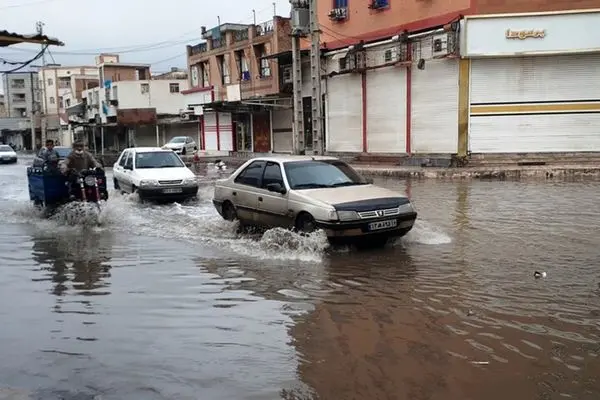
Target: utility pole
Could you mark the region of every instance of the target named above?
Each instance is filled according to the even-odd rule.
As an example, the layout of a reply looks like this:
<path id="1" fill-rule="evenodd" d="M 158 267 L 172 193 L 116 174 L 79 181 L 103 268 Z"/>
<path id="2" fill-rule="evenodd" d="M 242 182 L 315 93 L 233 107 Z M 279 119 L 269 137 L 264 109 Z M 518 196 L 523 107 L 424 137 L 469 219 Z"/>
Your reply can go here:
<path id="1" fill-rule="evenodd" d="M 42 77 L 41 81 L 42 87 L 40 88 L 42 93 L 41 100 L 41 104 L 43 104 L 44 108 L 43 110 L 40 110 L 41 116 L 40 122 L 41 128 L 41 145 L 44 146 L 46 139 L 46 127 L 47 122 L 46 118 L 47 112 L 46 96 L 45 85 L 46 85 L 45 76 L 46 58 L 43 44 L 41 44 L 42 58 Z M 36 24 L 36 31 L 39 35 L 43 35 L 43 28 L 45 24 L 39 20 Z M 35 150 L 35 141 L 33 138 L 33 150 Z"/>
<path id="2" fill-rule="evenodd" d="M 320 41 L 320 31 L 317 13 L 317 0 L 310 0 L 309 5 L 309 13 L 311 40 L 310 63 L 311 74 L 312 114 L 312 146 L 313 154 L 320 155 L 324 154 L 323 131 L 322 127 L 323 123 L 322 101 L 321 78 L 321 64 Z"/>
<path id="3" fill-rule="evenodd" d="M 304 113 L 303 112 L 303 94 L 301 47 L 301 39 L 307 37 L 310 31 L 309 0 L 290 0 L 292 8 L 291 12 L 292 16 L 292 68 L 293 90 L 293 138 L 292 142 L 293 150 L 293 154 L 303 154 L 305 150 Z"/>

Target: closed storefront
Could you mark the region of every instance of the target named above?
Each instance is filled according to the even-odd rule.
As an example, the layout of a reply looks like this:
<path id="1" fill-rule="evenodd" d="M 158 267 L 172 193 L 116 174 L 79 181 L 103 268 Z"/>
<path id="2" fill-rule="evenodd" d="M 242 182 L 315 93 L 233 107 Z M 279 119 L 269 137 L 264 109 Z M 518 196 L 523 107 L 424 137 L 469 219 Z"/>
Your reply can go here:
<path id="1" fill-rule="evenodd" d="M 291 153 L 293 150 L 293 130 L 292 126 L 293 114 L 293 109 L 276 109 L 272 111 L 272 121 L 273 125 L 272 129 L 273 133 L 273 152 L 278 153 Z"/>
<path id="2" fill-rule="evenodd" d="M 327 80 L 326 111 L 327 109 L 327 150 L 331 152 L 360 152 L 363 150 L 362 97 L 361 77 L 360 74 L 348 73 L 341 75 L 333 76 Z"/>
<path id="3" fill-rule="evenodd" d="M 467 41 L 466 56 L 470 58 L 469 117 L 469 150 L 474 153 L 527 153 L 600 151 L 600 61 L 600 12 L 582 12 L 566 14 L 545 14 L 514 16 L 470 17 L 465 20 Z"/>
<path id="4" fill-rule="evenodd" d="M 458 113 L 459 75 L 458 60 L 449 58 L 434 59 L 431 50 L 431 39 L 423 41 L 419 49 L 422 53 L 419 58 L 426 60 L 422 69 L 417 68 L 417 61 L 413 65 L 411 73 L 411 148 L 413 154 L 453 154 L 457 152 L 458 136 Z"/>
<path id="5" fill-rule="evenodd" d="M 205 146 L 204 150 L 231 151 L 233 150 L 233 142 L 232 121 L 230 113 L 205 112 L 203 116 L 204 120 L 204 142 Z"/>
<path id="6" fill-rule="evenodd" d="M 366 125 L 367 153 L 406 153 L 406 104 L 407 96 L 406 71 L 405 67 L 390 66 L 368 71 L 366 75 L 366 108 L 367 112 Z"/>

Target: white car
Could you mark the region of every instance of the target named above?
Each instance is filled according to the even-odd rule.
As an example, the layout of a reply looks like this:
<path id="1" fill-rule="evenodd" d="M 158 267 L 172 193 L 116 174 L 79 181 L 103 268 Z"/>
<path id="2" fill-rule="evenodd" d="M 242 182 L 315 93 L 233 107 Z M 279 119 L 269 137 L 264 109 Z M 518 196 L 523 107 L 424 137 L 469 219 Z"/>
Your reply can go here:
<path id="1" fill-rule="evenodd" d="M 16 153 L 11 146 L 7 145 L 0 145 L 0 163 L 16 163 L 17 161 L 17 155 Z"/>
<path id="2" fill-rule="evenodd" d="M 137 193 L 141 200 L 150 200 L 183 201 L 196 198 L 199 186 L 195 174 L 188 168 L 177 154 L 170 150 L 152 147 L 127 148 L 122 152 L 117 161 L 113 166 L 113 180 L 115 189 L 128 193 Z"/>
<path id="3" fill-rule="evenodd" d="M 169 149 L 177 153 L 177 154 L 186 155 L 192 154 L 196 149 L 197 151 L 197 146 L 195 142 L 191 137 L 185 136 L 176 136 L 178 137 L 173 137 L 170 141 L 163 146 L 163 149 Z"/>

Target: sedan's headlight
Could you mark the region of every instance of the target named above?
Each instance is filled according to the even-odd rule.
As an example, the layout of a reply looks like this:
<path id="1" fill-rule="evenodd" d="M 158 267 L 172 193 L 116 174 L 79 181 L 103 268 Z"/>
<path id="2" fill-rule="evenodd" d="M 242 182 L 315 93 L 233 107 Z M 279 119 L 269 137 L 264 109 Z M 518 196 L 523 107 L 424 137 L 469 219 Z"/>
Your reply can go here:
<path id="1" fill-rule="evenodd" d="M 337 211 L 337 214 L 340 221 L 349 221 L 358 220 L 359 218 L 357 212 L 353 211 Z"/>
<path id="2" fill-rule="evenodd" d="M 143 180 L 141 181 L 140 182 L 140 187 L 147 187 L 158 186 L 158 181 L 156 180 Z"/>
<path id="3" fill-rule="evenodd" d="M 187 178 L 182 181 L 183 185 L 197 185 L 197 180 L 194 176 L 194 178 Z"/>
<path id="4" fill-rule="evenodd" d="M 327 214 L 327 219 L 333 221 L 337 221 L 338 219 L 338 213 L 335 211 L 337 210 L 329 210 Z"/>
<path id="5" fill-rule="evenodd" d="M 411 203 L 407 203 L 402 205 L 399 207 L 399 212 L 402 213 L 409 213 L 414 211 L 414 208 Z"/>

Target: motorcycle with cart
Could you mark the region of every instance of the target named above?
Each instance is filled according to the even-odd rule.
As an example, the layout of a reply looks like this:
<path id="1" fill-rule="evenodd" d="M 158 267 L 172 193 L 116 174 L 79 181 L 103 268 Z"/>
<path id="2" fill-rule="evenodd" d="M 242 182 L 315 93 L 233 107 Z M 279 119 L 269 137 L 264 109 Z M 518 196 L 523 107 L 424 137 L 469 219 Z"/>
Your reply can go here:
<path id="1" fill-rule="evenodd" d="M 99 168 L 84 170 L 77 172 L 72 172 L 68 175 L 65 175 L 56 168 L 45 164 L 46 165 L 27 167 L 27 173 L 30 199 L 34 205 L 43 209 L 46 216 L 50 216 L 60 207 L 69 203 L 78 202 L 95 204 L 99 208 L 100 202 L 108 200 L 108 193 L 105 173 L 103 169 Z"/>

